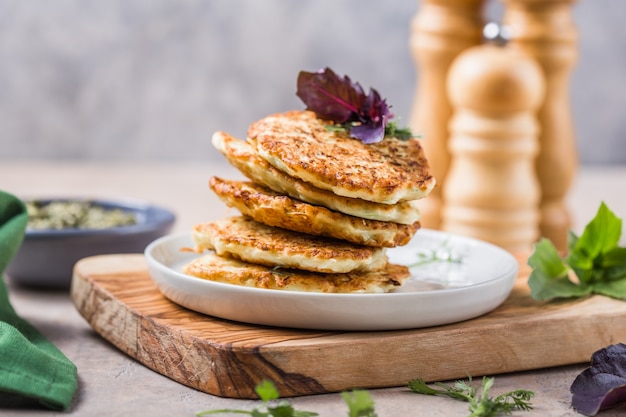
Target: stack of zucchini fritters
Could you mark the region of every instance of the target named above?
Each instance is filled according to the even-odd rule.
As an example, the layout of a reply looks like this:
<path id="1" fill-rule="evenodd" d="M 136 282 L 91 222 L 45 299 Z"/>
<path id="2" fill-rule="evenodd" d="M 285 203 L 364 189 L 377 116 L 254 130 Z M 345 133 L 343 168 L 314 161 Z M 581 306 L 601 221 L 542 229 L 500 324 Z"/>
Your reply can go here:
<path id="1" fill-rule="evenodd" d="M 251 181 L 234 181 L 212 176 L 209 185 L 225 204 L 238 210 L 242 215 L 196 225 L 192 232 L 196 252 L 210 251 L 182 268 L 186 274 L 214 281 L 263 288 L 315 292 L 368 293 L 387 292 L 401 285 L 410 275 L 407 267 L 388 263 L 385 249 L 407 244 L 420 227 L 418 210 L 412 201 L 425 197 L 435 185 L 418 139 L 402 140 L 388 137 L 376 144 L 365 144 L 348 136 L 347 132 L 330 128 L 311 111 L 293 111 L 269 116 L 254 123 L 249 127 L 247 140 L 237 139 L 223 132 L 214 133 L 212 144 Z"/>

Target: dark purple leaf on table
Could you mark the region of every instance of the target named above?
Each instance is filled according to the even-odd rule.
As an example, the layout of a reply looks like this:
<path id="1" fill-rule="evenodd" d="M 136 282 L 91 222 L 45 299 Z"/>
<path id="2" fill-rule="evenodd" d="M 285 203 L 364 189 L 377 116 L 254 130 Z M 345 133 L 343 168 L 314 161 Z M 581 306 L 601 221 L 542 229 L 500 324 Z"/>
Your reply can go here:
<path id="1" fill-rule="evenodd" d="M 590 366 L 578 375 L 572 384 L 570 390 L 573 395 L 572 400 L 572 405 L 578 412 L 590 416 L 596 415 L 599 411 L 610 408 L 619 403 L 626 401 L 626 344 L 620 343 L 599 350 L 593 353 Z"/>

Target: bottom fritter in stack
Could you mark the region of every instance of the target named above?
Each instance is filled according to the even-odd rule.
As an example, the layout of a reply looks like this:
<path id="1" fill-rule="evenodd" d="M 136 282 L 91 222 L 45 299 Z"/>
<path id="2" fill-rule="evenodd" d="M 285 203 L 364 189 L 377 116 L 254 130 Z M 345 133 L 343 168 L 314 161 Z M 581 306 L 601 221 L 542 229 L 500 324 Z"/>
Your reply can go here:
<path id="1" fill-rule="evenodd" d="M 419 212 L 413 202 L 426 196 L 435 185 L 419 142 L 416 138 L 404 140 L 389 136 L 377 143 L 367 144 L 353 138 L 340 129 L 329 129 L 329 123 L 310 111 L 294 111 L 265 117 L 250 126 L 247 140 L 237 139 L 223 132 L 214 133 L 212 143 L 231 163 L 251 181 L 236 181 L 214 177 L 210 179 L 210 187 L 226 205 L 238 210 L 241 215 L 196 225 L 192 232 L 196 252 L 207 253 L 183 267 L 186 274 L 214 281 L 260 288 L 329 293 L 375 293 L 388 292 L 403 284 L 410 275 L 407 267 L 389 263 L 385 249 L 407 244 L 420 227 Z"/>

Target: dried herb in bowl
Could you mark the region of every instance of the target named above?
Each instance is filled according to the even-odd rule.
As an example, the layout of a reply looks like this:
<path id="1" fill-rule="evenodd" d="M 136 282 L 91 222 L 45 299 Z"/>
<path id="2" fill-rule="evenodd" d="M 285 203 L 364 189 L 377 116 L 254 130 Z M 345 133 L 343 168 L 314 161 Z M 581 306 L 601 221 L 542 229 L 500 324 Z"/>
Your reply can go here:
<path id="1" fill-rule="evenodd" d="M 137 223 L 137 219 L 134 213 L 117 208 L 107 208 L 97 205 L 91 201 L 69 200 L 56 200 L 52 201 L 35 200 L 31 201 L 27 201 L 26 205 L 29 217 L 27 228 L 31 230 L 53 230 L 73 228 L 80 229 L 103 229 L 116 227 L 133 225 Z"/>

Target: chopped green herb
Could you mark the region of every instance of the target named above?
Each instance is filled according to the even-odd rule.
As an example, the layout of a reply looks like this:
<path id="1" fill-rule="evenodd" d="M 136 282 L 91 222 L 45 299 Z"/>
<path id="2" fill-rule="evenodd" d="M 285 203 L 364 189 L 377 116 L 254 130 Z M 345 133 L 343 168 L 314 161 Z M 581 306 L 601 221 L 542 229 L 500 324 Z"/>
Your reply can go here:
<path id="1" fill-rule="evenodd" d="M 492 417 L 501 414 L 511 414 L 512 411 L 519 410 L 527 411 L 533 408 L 529 400 L 534 396 L 534 392 L 527 390 L 520 389 L 502 394 L 495 397 L 490 397 L 489 392 L 493 386 L 495 379 L 486 377 L 483 378 L 480 392 L 470 384 L 472 380 L 469 376 L 469 381 L 465 382 L 460 380 L 451 385 L 447 385 L 440 382 L 434 383 L 435 388 L 426 384 L 423 379 L 415 379 L 409 382 L 408 386 L 411 391 L 419 394 L 447 396 L 454 399 L 469 402 L 470 417 Z"/>
<path id="2" fill-rule="evenodd" d="M 326 124 L 325 127 L 325 129 L 332 132 L 332 131 L 337 132 L 345 132 L 349 129 L 346 126 L 337 124 Z"/>
<path id="3" fill-rule="evenodd" d="M 421 137 L 413 134 L 409 127 L 400 128 L 398 127 L 396 121 L 392 121 L 388 122 L 385 128 L 385 136 L 391 137 L 395 137 L 400 140 L 408 140 L 412 138 Z"/>

